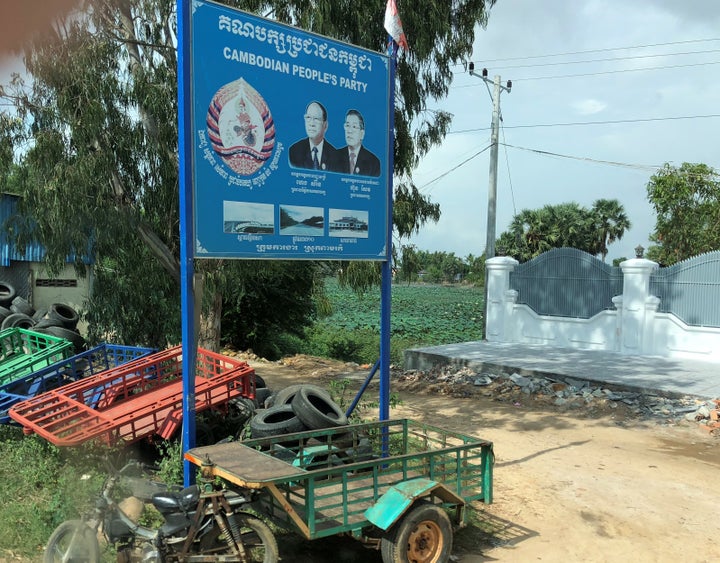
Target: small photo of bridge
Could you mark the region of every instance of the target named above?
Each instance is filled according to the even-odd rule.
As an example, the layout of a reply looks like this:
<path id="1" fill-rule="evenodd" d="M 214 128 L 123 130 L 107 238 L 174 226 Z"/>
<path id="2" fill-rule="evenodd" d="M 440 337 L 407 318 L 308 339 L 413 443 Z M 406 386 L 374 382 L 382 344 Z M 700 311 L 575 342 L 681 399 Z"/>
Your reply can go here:
<path id="1" fill-rule="evenodd" d="M 269 204 L 262 204 L 245 202 L 227 201 L 223 201 L 223 232 L 233 234 L 273 234 L 275 230 L 274 205 Z"/>

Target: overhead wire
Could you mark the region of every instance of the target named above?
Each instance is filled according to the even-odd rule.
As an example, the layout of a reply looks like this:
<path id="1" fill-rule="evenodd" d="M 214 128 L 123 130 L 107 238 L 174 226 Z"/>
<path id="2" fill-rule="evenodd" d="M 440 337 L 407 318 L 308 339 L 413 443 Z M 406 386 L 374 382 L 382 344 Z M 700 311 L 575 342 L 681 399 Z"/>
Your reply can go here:
<path id="1" fill-rule="evenodd" d="M 503 143 L 502 143 L 504 150 L 507 170 L 512 204 L 513 210 L 513 215 L 517 215 L 516 205 L 513 186 L 510 168 L 507 147 L 510 146 L 506 143 L 504 125 L 501 114 L 500 119 L 500 126 L 503 139 Z"/>
<path id="2" fill-rule="evenodd" d="M 508 129 L 537 128 L 548 127 L 580 126 L 609 125 L 614 124 L 633 123 L 654 122 L 678 120 L 689 119 L 712 118 L 719 118 L 720 114 L 706 114 L 702 115 L 680 116 L 673 116 L 653 118 L 643 118 L 597 121 L 573 122 L 536 124 L 505 126 Z M 448 135 L 490 130 L 489 126 L 477 128 L 449 131 Z"/>
<path id="3" fill-rule="evenodd" d="M 664 121 L 720 117 L 720 114 L 707 114 L 705 115 L 673 116 L 652 118 L 557 123 L 505 126 L 501 116 L 500 123 L 513 208 L 514 213 L 517 214 L 514 192 L 509 164 L 508 147 L 531 152 L 544 156 L 559 158 L 565 158 L 598 164 L 614 166 L 649 172 L 657 172 L 663 166 L 635 164 L 568 155 L 513 145 L 506 142 L 505 129 L 602 125 Z M 584 50 L 571 52 L 484 60 L 481 64 L 493 62 L 517 61 L 575 55 L 695 43 L 720 41 L 720 38 L 706 38 L 653 44 Z M 566 64 L 587 64 L 675 56 L 699 55 L 720 52 L 720 48 L 705 50 L 655 54 L 634 55 L 575 61 L 554 62 L 507 66 L 502 68 L 525 68 L 555 66 Z M 527 77 L 513 78 L 513 81 L 557 79 L 596 76 L 629 72 L 651 71 L 712 65 L 720 64 L 720 60 L 704 62 L 613 70 L 552 76 Z M 454 171 L 488 149 L 491 144 L 480 151 L 422 186 L 426 188 Z M 491 130 L 490 126 L 448 132 L 448 134 L 455 134 Z M 464 88 L 478 86 L 474 84 L 451 86 L 451 88 Z M 492 101 L 492 95 L 487 80 L 483 80 Z"/>
<path id="4" fill-rule="evenodd" d="M 500 58 L 492 59 L 484 59 L 483 62 L 501 62 L 517 60 L 525 60 L 554 57 L 586 54 L 624 50 L 656 47 L 676 45 L 709 42 L 720 41 L 720 38 L 706 38 L 700 39 L 683 40 L 679 41 L 649 44 L 619 47 L 601 48 L 567 52 L 550 54 Z M 463 65 L 465 63 L 457 63 L 457 66 Z"/>
<path id="5" fill-rule="evenodd" d="M 435 178 L 419 187 L 420 191 L 424 189 L 451 173 L 478 156 L 489 149 L 492 145 L 488 145 L 468 158 L 453 167 Z"/>
<path id="6" fill-rule="evenodd" d="M 676 65 L 669 65 L 653 67 L 647 67 L 627 69 L 623 69 L 604 71 L 600 71 L 589 73 L 582 73 L 563 75 L 513 78 L 513 81 L 545 80 L 571 78 L 617 74 L 631 72 L 636 72 L 662 70 L 706 66 L 720 64 L 720 61 L 707 61 L 707 62 L 680 64 Z"/>
<path id="7" fill-rule="evenodd" d="M 720 64 L 720 61 L 708 61 L 706 62 L 681 64 L 675 65 L 668 65 L 652 67 L 645 67 L 613 70 L 584 73 L 567 74 L 563 75 L 541 76 L 512 78 L 513 82 L 536 80 L 546 80 L 595 76 L 634 72 L 651 71 L 684 68 L 704 66 Z M 450 89 L 459 89 L 477 87 L 476 83 L 469 84 L 451 85 Z"/>
<path id="8" fill-rule="evenodd" d="M 597 164 L 609 165 L 626 168 L 645 171 L 655 171 L 662 169 L 663 165 L 650 165 L 626 163 L 621 162 L 590 158 L 591 157 L 582 157 L 557 153 L 550 151 L 525 147 L 504 143 L 503 143 L 505 147 L 513 148 L 542 155 L 594 163 Z"/>
<path id="9" fill-rule="evenodd" d="M 683 52 L 659 54 L 653 54 L 637 55 L 621 57 L 613 57 L 598 59 L 552 62 L 532 64 L 511 65 L 509 66 L 503 65 L 502 69 L 529 68 L 578 64 L 588 64 L 602 62 L 617 62 L 621 61 L 662 57 L 692 55 L 697 54 L 716 53 L 720 52 L 720 48 L 710 50 Z"/>

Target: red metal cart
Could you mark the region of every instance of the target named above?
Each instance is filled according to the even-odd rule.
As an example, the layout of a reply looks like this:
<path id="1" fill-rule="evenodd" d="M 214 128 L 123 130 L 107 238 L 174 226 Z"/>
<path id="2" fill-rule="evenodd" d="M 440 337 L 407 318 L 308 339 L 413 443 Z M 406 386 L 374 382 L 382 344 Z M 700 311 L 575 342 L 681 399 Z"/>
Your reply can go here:
<path id="1" fill-rule="evenodd" d="M 24 427 L 26 433 L 34 432 L 58 446 L 75 446 L 92 439 L 98 439 L 109 444 L 121 442 L 128 444 L 157 435 L 166 439 L 172 437 L 181 425 L 183 388 L 182 375 L 182 347 L 177 346 L 122 365 L 18 403 L 9 410 L 10 417 Z M 203 349 L 198 347 L 195 386 L 195 411 L 199 413 L 210 410 L 227 411 L 230 400 L 239 397 L 255 398 L 255 374 L 253 369 L 245 362 Z"/>

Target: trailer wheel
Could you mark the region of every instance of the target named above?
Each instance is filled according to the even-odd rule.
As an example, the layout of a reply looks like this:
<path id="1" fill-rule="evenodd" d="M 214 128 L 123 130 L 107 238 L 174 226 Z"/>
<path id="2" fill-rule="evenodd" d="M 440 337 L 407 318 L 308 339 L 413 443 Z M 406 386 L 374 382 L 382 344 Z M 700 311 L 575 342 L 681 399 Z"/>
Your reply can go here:
<path id="1" fill-rule="evenodd" d="M 395 524 L 381 540 L 381 555 L 384 563 L 446 563 L 451 555 L 453 535 L 451 522 L 447 514 L 441 507 L 426 501 L 419 501 Z"/>
<path id="2" fill-rule="evenodd" d="M 292 401 L 292 407 L 300 420 L 310 429 L 315 429 L 330 428 L 340 426 L 347 425 L 348 421 L 346 416 L 337 404 L 324 391 L 320 392 L 308 386 L 303 386 L 294 397 Z"/>

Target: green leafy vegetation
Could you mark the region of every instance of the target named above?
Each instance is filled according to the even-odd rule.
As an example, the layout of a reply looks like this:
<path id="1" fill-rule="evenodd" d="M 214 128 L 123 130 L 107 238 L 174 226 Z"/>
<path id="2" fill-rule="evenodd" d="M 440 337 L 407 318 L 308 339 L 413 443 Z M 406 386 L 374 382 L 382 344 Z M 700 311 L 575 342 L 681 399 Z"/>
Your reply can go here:
<path id="1" fill-rule="evenodd" d="M 631 225 L 622 205 L 617 200 L 599 199 L 593 203 L 592 208 L 588 209 L 574 202 L 545 206 L 539 209 L 525 209 L 515 215 L 510 224 L 509 229 L 501 234 L 497 242 L 498 253 L 513 257 L 521 262 L 527 261 L 551 249 L 567 247 L 582 250 L 593 255 L 600 255 L 604 261 L 608 251 L 608 245 L 622 238 Z"/>
<path id="2" fill-rule="evenodd" d="M 648 198 L 657 216 L 655 229 L 649 239 L 656 244 L 648 250 L 647 257 L 667 266 L 697 255 L 720 249 L 720 173 L 706 164 L 683 163 L 680 167 L 666 165 L 650 178 L 647 187 Z"/>
<path id="3" fill-rule="evenodd" d="M 475 287 L 463 285 L 394 284 L 392 290 L 391 335 L 391 361 L 401 365 L 404 350 L 413 347 L 477 340 L 482 339 L 483 291 Z M 380 311 L 380 288 L 358 294 L 349 288 L 343 287 L 333 278 L 327 278 L 326 283 L 326 295 L 332 305 L 332 314 L 317 321 L 307 334 L 307 340 L 301 352 L 361 363 L 374 363 L 379 357 Z"/>
<path id="4" fill-rule="evenodd" d="M 76 448 L 58 448 L 36 435 L 25 436 L 19 427 L 0 424 L 0 477 L 3 483 L 3 509 L 0 513 L 0 562 L 6 554 L 12 553 L 13 559 L 18 557 L 33 561 L 41 560 L 44 547 L 53 530 L 65 520 L 77 518 L 91 509 L 107 475 L 107 469 L 104 460 L 109 460 L 119 468 L 129 460 L 129 451 L 89 444 Z M 182 483 L 182 466 L 179 443 L 168 443 L 167 447 L 161 450 L 160 470 L 154 479 L 168 483 Z"/>

